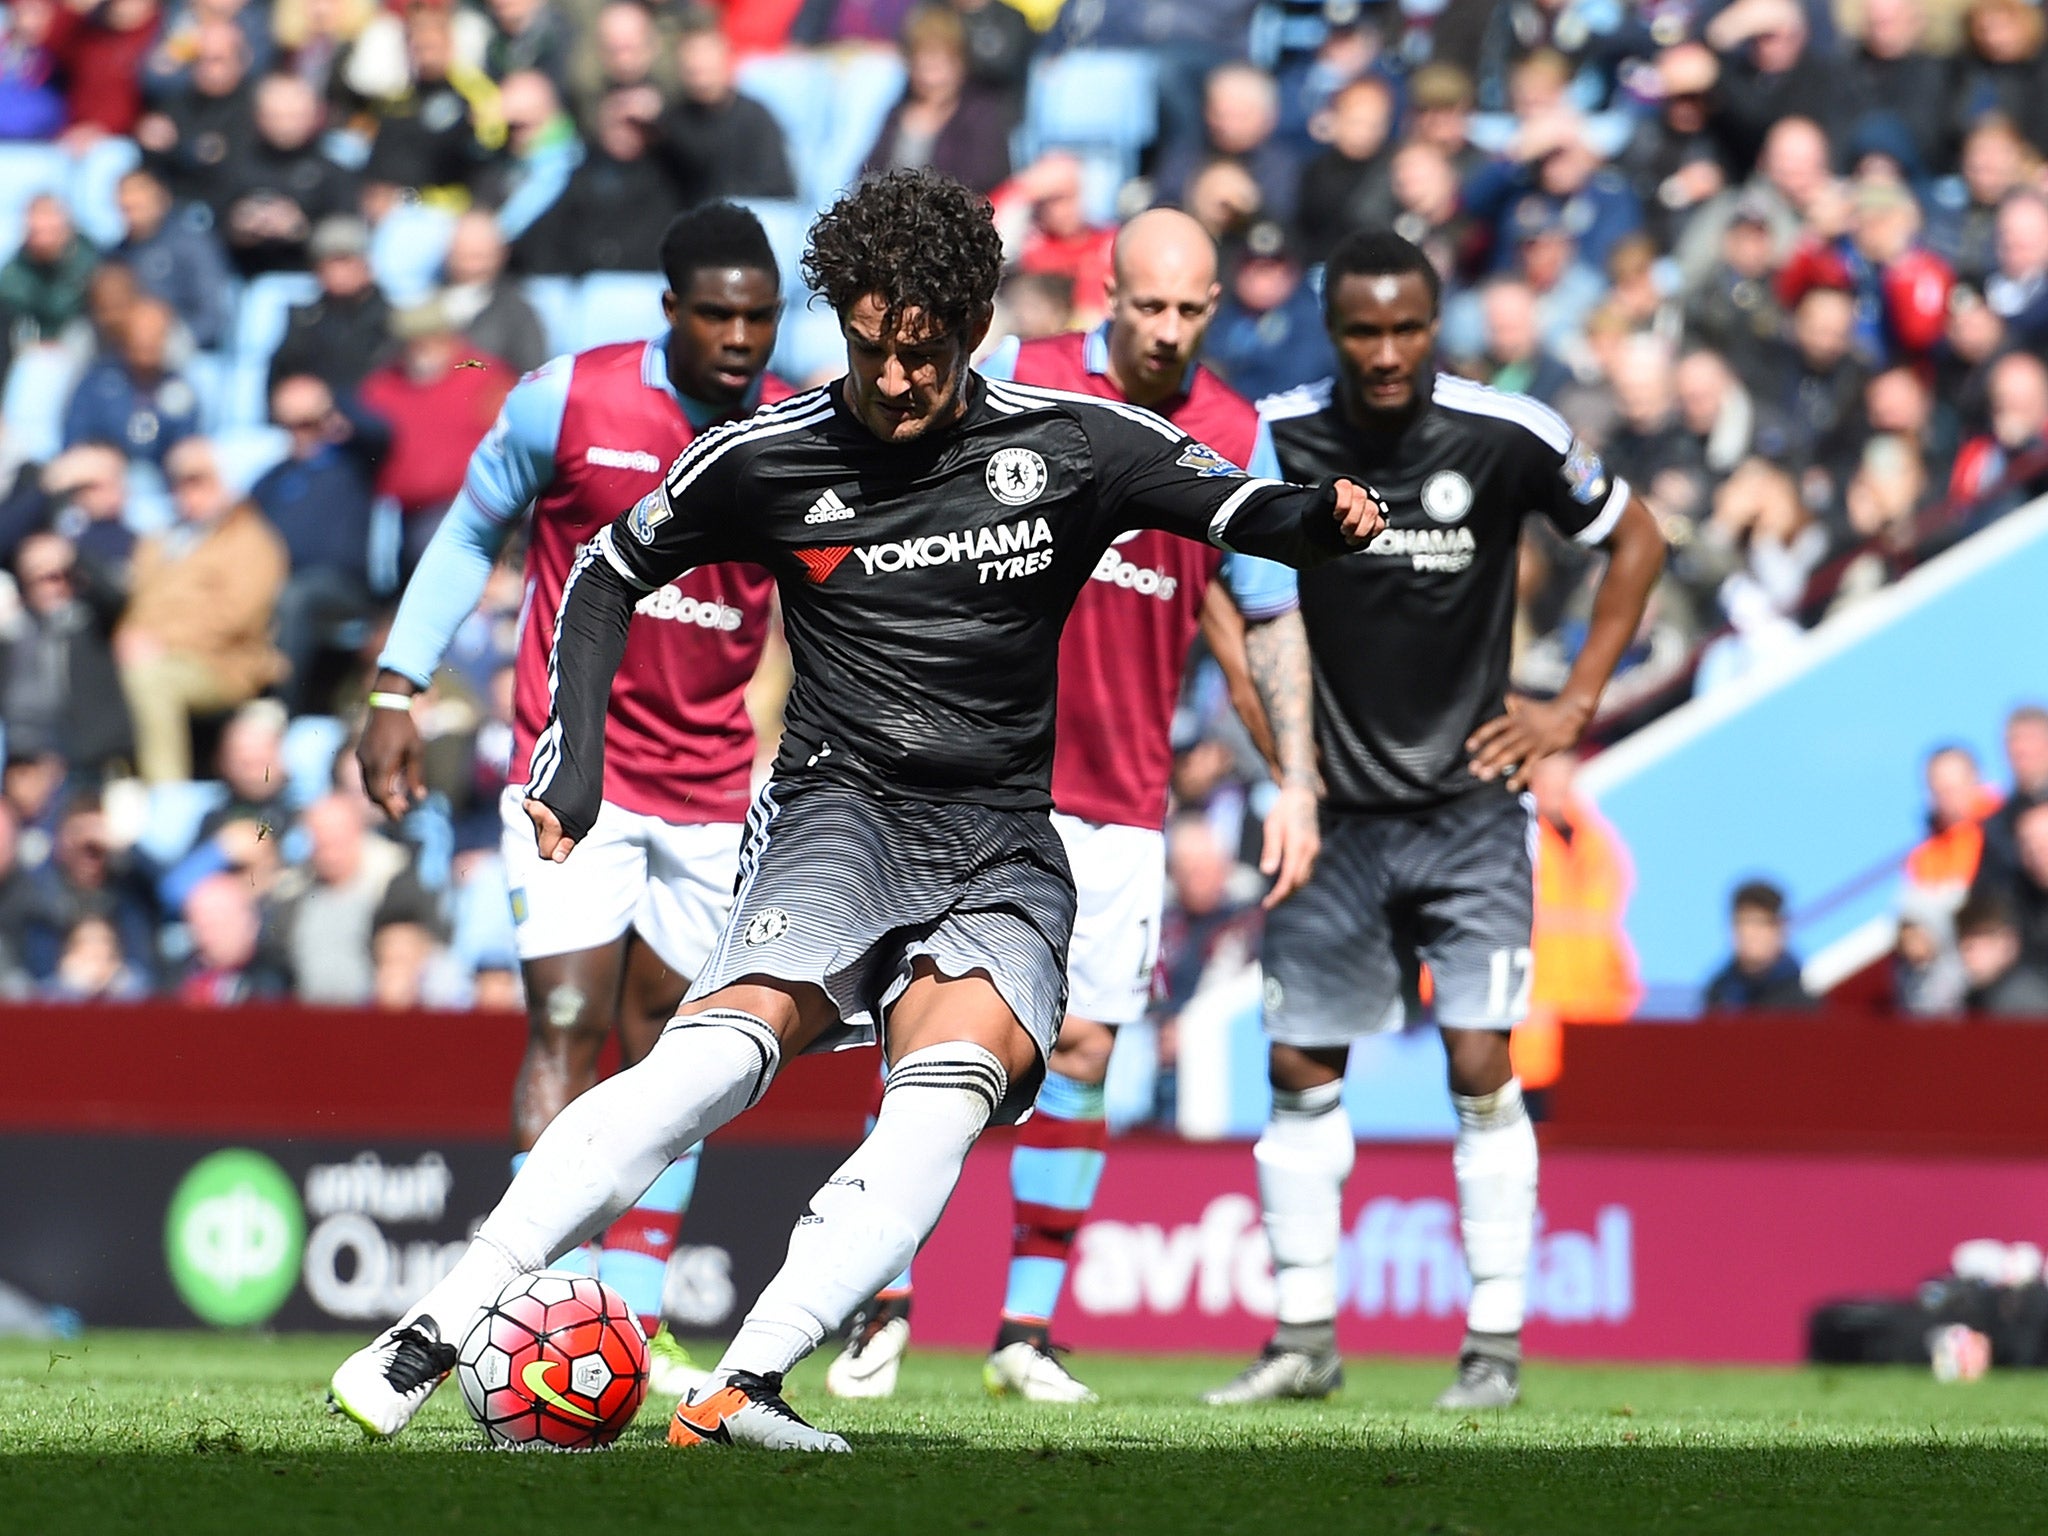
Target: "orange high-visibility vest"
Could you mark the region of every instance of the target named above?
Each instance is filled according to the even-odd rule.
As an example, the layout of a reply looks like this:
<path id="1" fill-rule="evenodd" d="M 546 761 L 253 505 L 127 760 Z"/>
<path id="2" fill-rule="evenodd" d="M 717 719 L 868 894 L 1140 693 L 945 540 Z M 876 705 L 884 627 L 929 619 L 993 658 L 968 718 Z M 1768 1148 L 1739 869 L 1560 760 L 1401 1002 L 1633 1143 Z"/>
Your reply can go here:
<path id="1" fill-rule="evenodd" d="M 1623 1023 L 1641 1002 L 1642 990 L 1624 920 L 1633 885 L 1633 866 L 1615 830 L 1588 805 L 1575 799 L 1568 808 L 1574 836 L 1568 841 L 1549 820 L 1539 818 L 1531 1005 L 1527 1021 L 1515 1031 L 1512 1042 L 1515 1070 L 1526 1088 L 1542 1088 L 1555 1081 L 1561 1069 L 1562 1023 Z"/>

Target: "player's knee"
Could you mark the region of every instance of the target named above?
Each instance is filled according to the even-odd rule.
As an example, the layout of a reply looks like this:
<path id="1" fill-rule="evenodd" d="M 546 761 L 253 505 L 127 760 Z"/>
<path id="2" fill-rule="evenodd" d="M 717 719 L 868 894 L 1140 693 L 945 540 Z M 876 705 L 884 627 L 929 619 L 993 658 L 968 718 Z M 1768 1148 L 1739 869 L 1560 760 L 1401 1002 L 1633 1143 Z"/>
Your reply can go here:
<path id="1" fill-rule="evenodd" d="M 1050 1070 L 1076 1082 L 1096 1087 L 1104 1082 L 1115 1043 L 1115 1029 L 1111 1026 L 1070 1016 L 1065 1021 L 1047 1063 Z"/>
<path id="2" fill-rule="evenodd" d="M 1452 1093 L 1466 1097 L 1476 1097 L 1495 1093 L 1505 1085 L 1513 1075 L 1509 1032 L 1502 1030 L 1447 1029 L 1442 1032 L 1446 1051 L 1449 1086 Z"/>
<path id="3" fill-rule="evenodd" d="M 1341 1080 L 1345 1069 L 1347 1053 L 1344 1049 L 1310 1050 L 1275 1042 L 1271 1046 L 1269 1056 L 1269 1083 L 1276 1091 L 1293 1093 L 1302 1092 Z"/>

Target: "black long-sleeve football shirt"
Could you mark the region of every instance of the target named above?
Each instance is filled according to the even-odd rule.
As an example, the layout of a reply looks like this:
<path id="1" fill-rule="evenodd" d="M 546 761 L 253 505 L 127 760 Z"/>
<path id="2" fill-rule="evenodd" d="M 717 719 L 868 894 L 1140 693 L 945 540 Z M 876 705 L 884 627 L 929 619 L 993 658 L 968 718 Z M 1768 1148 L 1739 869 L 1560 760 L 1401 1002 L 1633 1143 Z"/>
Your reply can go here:
<path id="1" fill-rule="evenodd" d="M 1303 567 L 1345 552 L 1332 491 L 1254 478 L 1161 418 L 1128 404 L 970 376 L 964 417 L 904 445 L 878 441 L 847 408 L 837 382 L 700 437 L 673 465 L 660 488 L 618 518 L 583 553 L 567 582 L 554 645 L 552 715 L 534 750 L 528 792 L 552 808 L 572 837 L 587 833 L 601 801 L 604 704 L 635 601 L 692 567 L 725 559 L 757 562 L 777 576 L 795 671 L 776 777 L 840 781 L 885 796 L 1027 808 L 1048 807 L 1059 636 L 1070 608 L 1111 540 L 1133 527 L 1155 527 Z"/>

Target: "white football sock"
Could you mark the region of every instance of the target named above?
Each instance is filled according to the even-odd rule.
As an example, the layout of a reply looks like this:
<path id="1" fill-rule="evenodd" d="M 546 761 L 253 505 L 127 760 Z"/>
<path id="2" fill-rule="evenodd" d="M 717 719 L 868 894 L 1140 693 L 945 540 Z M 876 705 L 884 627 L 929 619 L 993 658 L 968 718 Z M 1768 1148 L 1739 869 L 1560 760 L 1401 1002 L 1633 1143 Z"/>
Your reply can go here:
<path id="1" fill-rule="evenodd" d="M 1281 1327 L 1331 1324 L 1336 1314 L 1336 1258 L 1341 1232 L 1341 1196 L 1355 1159 L 1355 1140 L 1342 1102 L 1342 1079 L 1297 1092 L 1274 1089 L 1270 1122 L 1254 1148 L 1266 1235 L 1272 1252 L 1276 1290 L 1276 1320 Z"/>
<path id="2" fill-rule="evenodd" d="M 643 1061 L 606 1079 L 572 1101 L 543 1132 L 497 1207 L 482 1223 L 468 1252 L 408 1315 L 430 1314 L 448 1342 L 457 1342 L 473 1317 L 491 1302 L 513 1274 L 545 1267 L 549 1258 L 595 1236 L 639 1197 L 674 1157 L 760 1100 L 780 1061 L 779 1042 L 765 1021 L 735 1009 L 712 1009 L 671 1023 Z"/>
<path id="3" fill-rule="evenodd" d="M 1512 1079 L 1494 1094 L 1474 1097 L 1452 1095 L 1460 1126 L 1453 1154 L 1462 1239 L 1473 1288 L 1468 1311 L 1468 1329 L 1473 1333 L 1512 1335 L 1520 1331 L 1524 1318 L 1527 1270 L 1537 1201 L 1538 1147 L 1517 1080 Z"/>
<path id="4" fill-rule="evenodd" d="M 791 1235 L 786 1263 L 756 1302 L 720 1363 L 719 1370 L 771 1375 L 786 1371 L 816 1348 L 852 1311 L 903 1270 L 944 1211 L 970 1148 L 1008 1092 L 1006 1072 L 991 1052 L 970 1043 L 950 1041 L 903 1056 L 891 1069 L 873 1130 L 812 1201 Z"/>

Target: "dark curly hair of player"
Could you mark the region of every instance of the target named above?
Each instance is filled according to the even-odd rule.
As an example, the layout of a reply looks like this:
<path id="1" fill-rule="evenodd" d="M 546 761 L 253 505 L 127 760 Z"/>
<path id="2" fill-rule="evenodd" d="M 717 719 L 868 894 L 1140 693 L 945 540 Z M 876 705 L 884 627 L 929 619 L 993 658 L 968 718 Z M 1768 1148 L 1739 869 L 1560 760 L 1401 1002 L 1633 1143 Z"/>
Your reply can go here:
<path id="1" fill-rule="evenodd" d="M 879 295 L 886 304 L 885 327 L 893 329 L 902 311 L 916 307 L 936 334 L 961 332 L 991 308 L 1002 272 L 1002 250 L 989 201 L 955 180 L 927 169 L 893 171 L 863 180 L 829 207 L 812 226 L 802 263 L 805 279 L 842 319 L 865 295 Z"/>

